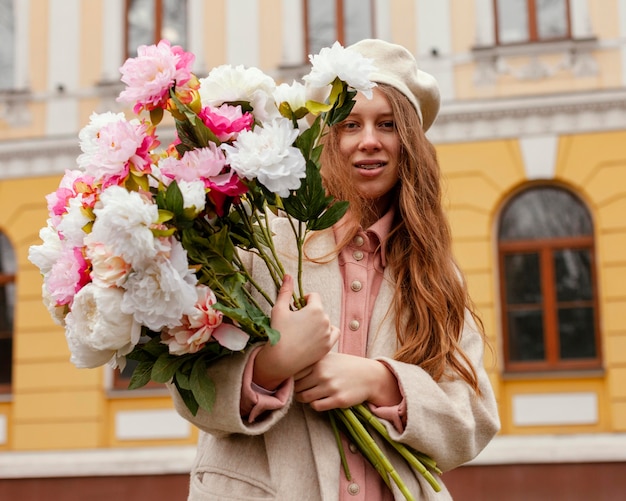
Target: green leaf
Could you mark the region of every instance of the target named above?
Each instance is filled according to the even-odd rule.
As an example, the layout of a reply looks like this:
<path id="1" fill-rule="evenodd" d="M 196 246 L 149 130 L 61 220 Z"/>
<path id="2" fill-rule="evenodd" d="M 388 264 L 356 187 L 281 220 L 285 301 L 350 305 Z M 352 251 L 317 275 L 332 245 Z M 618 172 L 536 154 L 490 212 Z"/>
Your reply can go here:
<path id="1" fill-rule="evenodd" d="M 305 104 L 306 107 L 312 114 L 317 115 L 321 113 L 327 112 L 332 109 L 332 105 L 311 100 L 307 100 Z"/>
<path id="2" fill-rule="evenodd" d="M 191 390 L 181 387 L 175 378 L 174 383 L 182 399 L 186 406 L 190 411 L 192 415 L 196 415 L 199 407 L 198 403 L 193 394 Z"/>
<path id="3" fill-rule="evenodd" d="M 150 111 L 150 120 L 153 125 L 156 126 L 160 123 L 162 119 L 164 114 L 164 110 L 161 108 L 155 108 L 151 110 Z"/>
<path id="4" fill-rule="evenodd" d="M 216 391 L 214 382 L 209 378 L 205 362 L 203 358 L 200 358 L 194 363 L 189 380 L 191 391 L 195 399 L 201 407 L 208 411 L 211 411 L 215 402 L 216 396 Z"/>
<path id="5" fill-rule="evenodd" d="M 344 216 L 348 208 L 349 204 L 347 201 L 339 201 L 330 206 L 322 215 L 315 219 L 310 221 L 307 225 L 307 228 L 311 230 L 321 230 L 326 229 L 332 226 Z"/>
<path id="6" fill-rule="evenodd" d="M 179 216 L 183 213 L 184 199 L 176 181 L 172 181 L 167 188 L 165 198 L 167 209 L 171 211 L 175 216 Z"/>
<path id="7" fill-rule="evenodd" d="M 139 388 L 145 386 L 151 379 L 152 362 L 144 361 L 138 363 L 133 372 L 131 376 L 128 388 L 130 390 Z"/>
<path id="8" fill-rule="evenodd" d="M 182 356 L 172 356 L 168 353 L 164 353 L 157 359 L 152 368 L 151 376 L 152 380 L 161 383 L 166 383 L 170 381 L 180 366 L 185 362 L 185 358 Z"/>

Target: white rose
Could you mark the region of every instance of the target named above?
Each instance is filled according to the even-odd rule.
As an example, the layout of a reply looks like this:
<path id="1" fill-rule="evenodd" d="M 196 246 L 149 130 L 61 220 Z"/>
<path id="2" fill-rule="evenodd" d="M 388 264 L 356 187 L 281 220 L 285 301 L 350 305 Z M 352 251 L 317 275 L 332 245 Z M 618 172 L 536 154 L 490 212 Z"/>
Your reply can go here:
<path id="1" fill-rule="evenodd" d="M 71 312 L 65 317 L 66 327 L 66 339 L 71 352 L 70 361 L 79 368 L 92 368 L 104 365 L 116 357 L 125 355 L 130 352 L 140 339 L 141 326 L 133 320 L 132 315 L 125 314 L 120 310 L 124 294 L 122 290 L 117 288 L 102 288 L 92 284 L 87 284 L 75 295 Z"/>

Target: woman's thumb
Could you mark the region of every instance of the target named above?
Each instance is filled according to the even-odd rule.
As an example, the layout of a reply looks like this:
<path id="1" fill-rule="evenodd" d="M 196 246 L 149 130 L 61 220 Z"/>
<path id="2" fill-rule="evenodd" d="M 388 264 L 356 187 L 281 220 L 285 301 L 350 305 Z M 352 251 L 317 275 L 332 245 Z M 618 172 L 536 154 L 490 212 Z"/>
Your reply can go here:
<path id="1" fill-rule="evenodd" d="M 291 276 L 286 274 L 283 278 L 283 282 L 279 291 L 276 299 L 275 306 L 281 305 L 282 307 L 289 308 L 290 303 L 294 288 L 293 279 Z"/>

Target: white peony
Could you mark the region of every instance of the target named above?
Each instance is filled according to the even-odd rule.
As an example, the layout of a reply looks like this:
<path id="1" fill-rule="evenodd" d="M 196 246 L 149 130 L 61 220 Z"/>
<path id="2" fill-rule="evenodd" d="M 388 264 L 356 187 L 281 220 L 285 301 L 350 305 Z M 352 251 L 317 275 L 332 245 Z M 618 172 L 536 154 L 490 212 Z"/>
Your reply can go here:
<path id="1" fill-rule="evenodd" d="M 332 47 L 325 47 L 316 55 L 309 56 L 312 66 L 310 73 L 302 77 L 308 85 L 314 88 L 323 88 L 331 84 L 337 77 L 355 90 L 362 92 L 370 100 L 372 96 L 372 89 L 377 85 L 370 80 L 370 76 L 376 69 L 372 59 L 366 58 L 356 51 L 348 51 L 336 41 Z"/>
<path id="2" fill-rule="evenodd" d="M 82 198 L 82 194 L 70 199 L 68 205 L 67 212 L 62 218 L 57 227 L 58 232 L 63 238 L 63 246 L 81 247 L 86 234 L 83 227 L 91 221 L 85 213 Z"/>
<path id="3" fill-rule="evenodd" d="M 87 284 L 75 296 L 71 312 L 65 317 L 66 327 L 66 337 L 71 353 L 70 361 L 79 368 L 93 368 L 104 365 L 111 360 L 129 353 L 138 342 L 142 327 L 133 319 L 132 315 L 124 314 L 121 309 L 124 294 L 122 290 L 117 288 L 102 288 L 92 284 Z"/>
<path id="4" fill-rule="evenodd" d="M 39 269 L 42 275 L 48 274 L 61 254 L 62 250 L 62 243 L 57 232 L 52 226 L 49 219 L 46 227 L 40 228 L 39 236 L 42 241 L 42 245 L 34 245 L 29 248 L 28 260 Z"/>
<path id="5" fill-rule="evenodd" d="M 197 280 L 195 276 L 188 267 L 187 253 L 178 240 L 171 239 L 171 251 L 169 257 L 161 256 L 131 273 L 123 286 L 126 290 L 121 308 L 124 313 L 133 315 L 136 321 L 156 332 L 160 331 L 165 327 L 173 327 L 180 325 L 183 315 L 193 314 L 197 296 L 195 287 Z"/>
<path id="6" fill-rule="evenodd" d="M 204 182 L 202 180 L 190 181 L 181 180 L 177 183 L 183 197 L 183 207 L 186 209 L 194 209 L 195 214 L 198 214 L 204 210 L 206 202 L 206 191 Z"/>
<path id="7" fill-rule="evenodd" d="M 273 94 L 276 84 L 274 80 L 259 69 L 254 67 L 246 68 L 242 65 L 235 66 L 227 65 L 221 65 L 211 70 L 207 77 L 200 79 L 199 95 L 203 106 L 209 106 L 218 107 L 225 103 L 241 101 L 249 102 L 253 108 L 253 114 L 258 121 L 267 121 L 279 115 L 274 102 Z"/>
<path id="8" fill-rule="evenodd" d="M 99 202 L 94 209 L 96 218 L 90 237 L 90 241 L 102 243 L 107 246 L 111 253 L 122 258 L 134 268 L 139 267 L 154 259 L 158 251 L 157 244 L 150 227 L 158 222 L 158 208 L 152 201 L 145 198 L 136 192 L 130 192 L 123 188 L 114 185 L 102 192 Z"/>
<path id="9" fill-rule="evenodd" d="M 290 191 L 298 189 L 301 183 L 300 179 L 304 178 L 306 174 L 306 162 L 300 150 L 292 145 L 298 136 L 298 129 L 294 128 L 290 120 L 281 118 L 257 127 L 252 131 L 242 131 L 232 146 L 226 144 L 222 145 L 232 169 L 241 177 L 249 179 L 256 179 L 270 191 L 282 197 L 289 196 Z"/>
<path id="10" fill-rule="evenodd" d="M 306 89 L 303 84 L 294 80 L 291 85 L 284 83 L 280 84 L 274 91 L 274 98 L 277 106 L 286 101 L 294 112 L 300 108 L 306 107 Z"/>

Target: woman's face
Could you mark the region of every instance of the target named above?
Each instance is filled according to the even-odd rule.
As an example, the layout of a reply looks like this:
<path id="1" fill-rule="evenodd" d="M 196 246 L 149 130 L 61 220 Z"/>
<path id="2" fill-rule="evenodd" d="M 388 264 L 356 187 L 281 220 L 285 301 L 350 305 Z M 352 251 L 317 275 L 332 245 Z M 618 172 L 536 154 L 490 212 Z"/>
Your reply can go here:
<path id="1" fill-rule="evenodd" d="M 362 197 L 373 201 L 380 217 L 387 210 L 399 175 L 399 159 L 401 146 L 391 106 L 385 95 L 375 88 L 373 92 L 373 97 L 370 101 L 360 93 L 356 95 L 354 108 L 348 118 L 339 124 L 339 150 L 345 161 L 344 167 L 349 170 L 349 177 Z"/>

